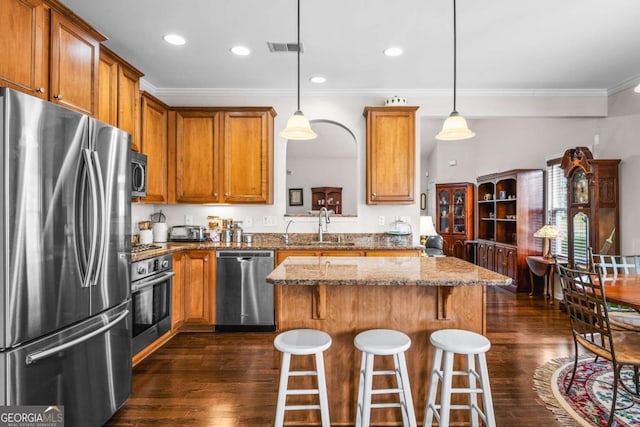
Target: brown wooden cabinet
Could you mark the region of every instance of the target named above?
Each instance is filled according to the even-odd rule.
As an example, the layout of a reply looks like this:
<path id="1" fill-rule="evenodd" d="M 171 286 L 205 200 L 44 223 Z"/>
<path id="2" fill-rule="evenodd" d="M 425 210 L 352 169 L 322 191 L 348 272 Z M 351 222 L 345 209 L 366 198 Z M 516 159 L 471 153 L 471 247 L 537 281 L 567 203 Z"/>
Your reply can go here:
<path id="1" fill-rule="evenodd" d="M 184 261 L 184 275 L 185 279 L 184 294 L 184 324 L 207 325 L 213 325 L 215 320 L 215 251 L 194 250 L 185 252 Z"/>
<path id="2" fill-rule="evenodd" d="M 139 81 L 143 74 L 106 47 L 102 46 L 100 51 L 99 70 L 99 91 L 97 115 L 98 119 L 118 127 L 131 135 L 131 148 L 135 151 L 140 151 L 139 135 L 140 121 L 139 111 L 140 99 Z"/>
<path id="3" fill-rule="evenodd" d="M 329 210 L 333 210 L 335 214 L 342 214 L 342 187 L 313 187 L 311 190 L 312 199 L 311 200 L 311 210 L 319 210 L 323 207 Z"/>
<path id="4" fill-rule="evenodd" d="M 98 107 L 98 90 L 100 41 L 105 40 L 97 38 L 95 33 L 91 33 L 88 29 L 55 10 L 51 10 L 51 30 L 50 73 L 51 77 L 50 96 L 51 101 L 91 116 L 96 116 Z"/>
<path id="5" fill-rule="evenodd" d="M 0 0 L 0 56 L 0 85 L 7 86 L 92 116 L 96 116 L 98 105 L 98 65 L 100 48 L 99 43 L 107 39 L 99 33 L 62 4 L 56 1 L 26 0 Z"/>
<path id="6" fill-rule="evenodd" d="M 40 0 L 0 0 L 0 64 L 0 85 L 9 87 L 45 99 L 49 98 L 49 61 L 48 57 L 49 49 L 49 32 L 48 11 Z"/>
<path id="7" fill-rule="evenodd" d="M 436 184 L 436 191 L 438 208 L 438 212 L 436 220 L 436 232 L 442 236 L 444 241 L 443 250 L 445 256 L 455 256 L 463 259 L 467 259 L 465 241 L 473 239 L 474 207 L 474 184 L 470 183 L 454 183 L 446 184 Z"/>
<path id="8" fill-rule="evenodd" d="M 269 107 L 238 107 L 232 110 L 224 107 L 205 107 L 201 108 L 177 108 L 170 111 L 169 120 L 170 133 L 169 200 L 180 203 L 273 203 L 273 119 L 276 111 Z"/>
<path id="9" fill-rule="evenodd" d="M 168 203 L 168 139 L 167 135 L 168 127 L 168 107 L 158 99 L 145 92 L 141 93 L 141 131 L 140 146 L 141 152 L 147 156 L 147 192 L 145 197 L 139 201 L 143 203 Z"/>
<path id="10" fill-rule="evenodd" d="M 487 175 L 478 177 L 478 192 L 477 209 L 478 223 L 477 236 L 478 242 L 477 263 L 482 266 L 509 276 L 514 280 L 509 289 L 519 292 L 530 291 L 530 286 L 526 256 L 540 255 L 542 251 L 542 244 L 539 239 L 534 238 L 533 233 L 543 226 L 544 208 L 544 175 L 542 170 L 529 170 L 522 169 Z"/>
<path id="11" fill-rule="evenodd" d="M 415 148 L 416 144 L 415 131 L 415 113 L 419 107 L 400 106 L 396 107 L 365 107 L 364 114 L 367 123 L 366 158 L 366 204 L 409 204 L 414 202 L 415 174 Z"/>
<path id="12" fill-rule="evenodd" d="M 566 151 L 561 161 L 561 166 L 567 178 L 567 207 L 568 251 L 569 265 L 575 268 L 590 269 L 588 251 L 590 246 L 594 253 L 615 254 L 620 254 L 619 193 L 618 171 L 620 159 L 593 159 L 593 155 L 587 147 L 579 147 Z"/>
<path id="13" fill-rule="evenodd" d="M 178 252 L 173 254 L 173 272 L 175 273 L 172 284 L 172 307 L 171 311 L 172 315 L 172 331 L 176 330 L 184 323 L 184 310 L 185 282 L 184 267 L 185 265 L 183 252 Z"/>

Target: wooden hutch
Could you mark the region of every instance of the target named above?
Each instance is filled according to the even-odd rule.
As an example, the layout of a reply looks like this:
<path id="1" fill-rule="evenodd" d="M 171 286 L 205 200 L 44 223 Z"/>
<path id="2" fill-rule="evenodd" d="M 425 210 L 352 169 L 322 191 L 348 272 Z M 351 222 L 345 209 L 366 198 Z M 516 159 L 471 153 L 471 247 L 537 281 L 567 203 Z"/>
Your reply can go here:
<path id="1" fill-rule="evenodd" d="M 591 247 L 594 253 L 619 254 L 620 249 L 619 238 L 620 233 L 619 216 L 619 191 L 618 170 L 620 159 L 593 159 L 593 155 L 587 147 L 578 147 L 565 151 L 561 161 L 561 166 L 567 179 L 567 209 L 568 253 L 569 265 L 575 268 L 589 269 L 588 247 Z"/>
<path id="2" fill-rule="evenodd" d="M 478 220 L 477 233 L 477 264 L 486 268 L 511 277 L 513 281 L 510 290 L 518 292 L 529 291 L 531 287 L 526 258 L 532 255 L 542 255 L 542 240 L 534 238 L 533 234 L 542 227 L 544 215 L 544 171 L 537 169 L 517 169 L 478 177 L 477 216 Z"/>
<path id="3" fill-rule="evenodd" d="M 311 188 L 312 198 L 311 210 L 319 210 L 323 207 L 329 210 L 333 210 L 337 214 L 342 214 L 342 187 L 315 187 Z"/>
<path id="4" fill-rule="evenodd" d="M 445 183 L 436 185 L 436 191 L 438 208 L 438 212 L 436 220 L 436 232 L 442 236 L 444 241 L 443 249 L 445 256 L 454 256 L 463 259 L 468 259 L 465 242 L 473 239 L 474 233 L 474 183 Z"/>

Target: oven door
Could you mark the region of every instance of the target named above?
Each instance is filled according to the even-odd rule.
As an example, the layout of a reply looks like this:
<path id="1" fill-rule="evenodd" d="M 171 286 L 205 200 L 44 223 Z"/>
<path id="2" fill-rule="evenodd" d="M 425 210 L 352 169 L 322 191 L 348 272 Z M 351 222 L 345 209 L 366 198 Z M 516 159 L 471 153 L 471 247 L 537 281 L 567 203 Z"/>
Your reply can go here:
<path id="1" fill-rule="evenodd" d="M 167 272 L 138 281 L 132 284 L 132 301 L 133 317 L 132 338 L 133 354 L 136 354 L 154 341 L 159 337 L 169 331 L 171 327 L 171 307 L 172 277 L 176 274 L 173 272 Z"/>

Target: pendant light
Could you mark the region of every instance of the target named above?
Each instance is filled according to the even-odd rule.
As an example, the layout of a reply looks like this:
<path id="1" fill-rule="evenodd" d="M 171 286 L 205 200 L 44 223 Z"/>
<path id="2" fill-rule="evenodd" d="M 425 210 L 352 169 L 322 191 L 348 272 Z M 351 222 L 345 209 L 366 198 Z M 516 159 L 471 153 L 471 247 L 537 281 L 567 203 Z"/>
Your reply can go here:
<path id="1" fill-rule="evenodd" d="M 469 139 L 475 136 L 475 133 L 470 130 L 467 126 L 466 120 L 456 111 L 456 0 L 453 0 L 453 21 L 454 37 L 453 41 L 454 51 L 454 69 L 453 92 L 453 110 L 445 121 L 442 128 L 441 132 L 436 135 L 436 139 L 448 141 Z"/>
<path id="2" fill-rule="evenodd" d="M 297 83 L 297 110 L 288 120 L 286 128 L 279 133 L 281 137 L 291 140 L 309 140 L 317 138 L 318 135 L 311 129 L 309 121 L 302 112 L 300 108 L 300 53 L 301 49 L 300 38 L 300 0 L 298 0 L 297 3 Z"/>

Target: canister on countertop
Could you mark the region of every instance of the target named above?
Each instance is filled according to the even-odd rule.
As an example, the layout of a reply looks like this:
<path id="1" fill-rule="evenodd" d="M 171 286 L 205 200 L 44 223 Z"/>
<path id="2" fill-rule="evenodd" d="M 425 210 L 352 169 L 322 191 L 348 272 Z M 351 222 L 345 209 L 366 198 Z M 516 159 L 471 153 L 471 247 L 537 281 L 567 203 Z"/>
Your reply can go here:
<path id="1" fill-rule="evenodd" d="M 253 242 L 253 234 L 249 233 L 244 233 L 242 237 L 244 243 L 248 244 L 252 244 Z"/>
<path id="2" fill-rule="evenodd" d="M 222 231 L 222 241 L 228 243 L 232 242 L 233 238 L 233 231 L 229 228 L 224 228 Z"/>
<path id="3" fill-rule="evenodd" d="M 240 221 L 239 221 L 234 224 L 233 234 L 234 236 L 234 241 L 237 243 L 242 243 L 243 241 L 242 239 L 243 231 L 241 227 L 242 222 Z"/>

